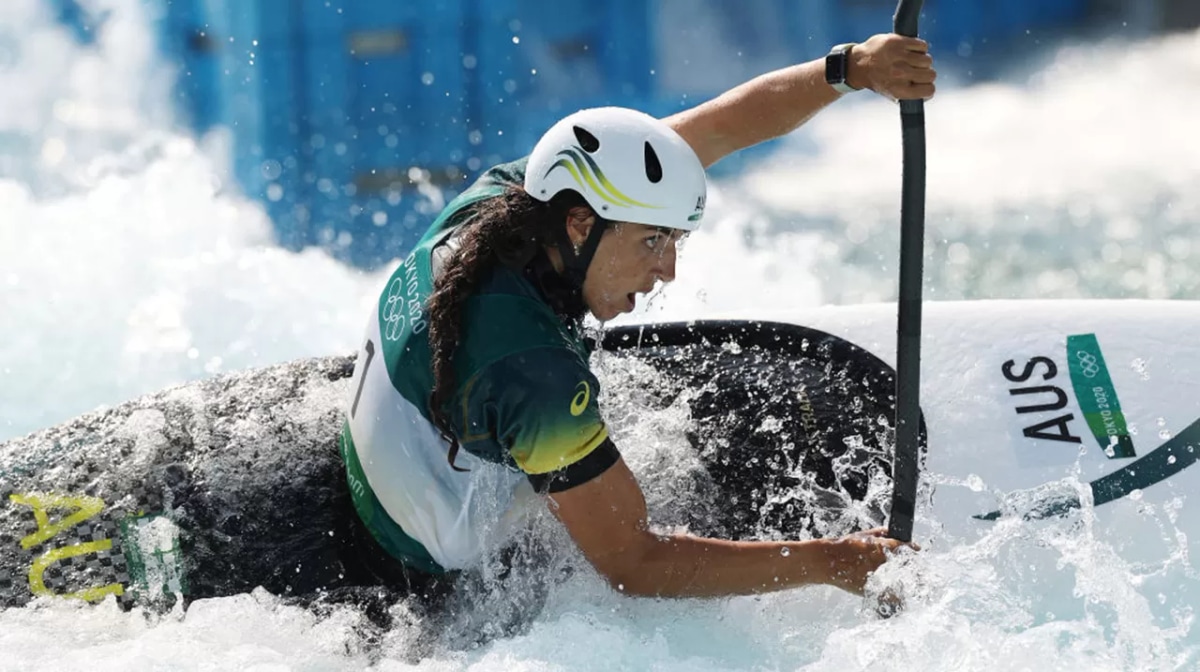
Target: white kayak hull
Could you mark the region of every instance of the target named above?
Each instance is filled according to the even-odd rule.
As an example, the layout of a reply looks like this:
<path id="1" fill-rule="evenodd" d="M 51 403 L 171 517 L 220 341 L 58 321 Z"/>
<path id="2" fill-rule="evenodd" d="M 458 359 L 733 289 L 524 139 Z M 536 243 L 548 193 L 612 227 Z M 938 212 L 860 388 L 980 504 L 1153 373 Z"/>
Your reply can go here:
<path id="1" fill-rule="evenodd" d="M 994 522 L 975 517 L 992 512 L 1035 519 L 1057 511 L 1061 502 L 1077 496 L 1105 536 L 1124 537 L 1132 549 L 1143 543 L 1162 546 L 1160 526 L 1147 524 L 1146 516 L 1163 517 L 1192 539 L 1200 535 L 1200 511 L 1192 512 L 1200 485 L 1200 468 L 1189 468 L 1200 445 L 1200 302 L 1078 300 L 1074 301 L 1012 301 L 926 302 L 923 309 L 920 402 L 928 429 L 928 451 L 922 477 L 926 497 L 918 506 L 916 535 L 968 538 L 985 533 Z M 753 316 L 812 327 L 846 339 L 894 366 L 896 355 L 896 306 L 862 305 Z"/>

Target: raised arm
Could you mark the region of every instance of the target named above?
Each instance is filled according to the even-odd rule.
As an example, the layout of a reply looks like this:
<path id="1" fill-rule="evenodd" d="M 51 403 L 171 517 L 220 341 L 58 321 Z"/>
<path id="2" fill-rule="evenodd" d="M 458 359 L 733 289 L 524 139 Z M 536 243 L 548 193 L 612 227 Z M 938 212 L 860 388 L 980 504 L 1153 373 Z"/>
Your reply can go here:
<path id="1" fill-rule="evenodd" d="M 841 96 L 824 79 L 824 58 L 767 73 L 740 85 L 707 102 L 665 119 L 693 148 L 704 166 L 709 166 L 730 153 L 791 132 Z M 870 89 L 892 99 L 927 99 L 933 97 L 935 74 L 925 41 L 892 34 L 880 34 L 851 49 L 847 82 L 854 87 Z"/>
<path id="2" fill-rule="evenodd" d="M 901 543 L 882 537 L 882 529 L 836 539 L 789 542 L 729 541 L 681 535 L 657 535 L 649 529 L 645 501 L 639 485 L 623 460 L 618 460 L 603 473 L 585 483 L 550 495 L 549 507 L 564 525 L 587 559 L 614 588 L 630 595 L 673 597 L 742 595 L 775 591 L 806 584 L 830 584 L 860 595 L 869 574 L 886 560 L 886 551 L 896 549 Z"/>

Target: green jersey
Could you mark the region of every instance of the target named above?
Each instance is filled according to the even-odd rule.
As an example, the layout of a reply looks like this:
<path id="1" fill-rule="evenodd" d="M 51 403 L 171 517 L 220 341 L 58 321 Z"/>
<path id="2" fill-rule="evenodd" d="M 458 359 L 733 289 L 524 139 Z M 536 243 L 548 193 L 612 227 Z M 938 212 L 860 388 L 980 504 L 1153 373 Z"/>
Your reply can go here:
<path id="1" fill-rule="evenodd" d="M 347 421 L 340 442 L 357 511 L 380 545 L 408 565 L 431 573 L 468 566 L 508 538 L 530 507 L 539 501 L 536 490 L 560 490 L 585 482 L 609 467 L 618 457 L 596 403 L 600 385 L 588 367 L 588 353 L 576 323 L 558 317 L 539 288 L 521 272 L 498 265 L 480 281 L 478 291 L 464 302 L 460 342 L 455 354 L 455 389 L 447 410 L 461 447 L 453 470 L 447 460 L 448 446 L 432 422 L 429 405 L 433 382 L 427 304 L 434 285 L 434 251 L 470 220 L 477 204 L 523 182 L 525 160 L 494 167 L 444 209 L 413 251 L 391 275 L 371 316 L 352 382 Z"/>

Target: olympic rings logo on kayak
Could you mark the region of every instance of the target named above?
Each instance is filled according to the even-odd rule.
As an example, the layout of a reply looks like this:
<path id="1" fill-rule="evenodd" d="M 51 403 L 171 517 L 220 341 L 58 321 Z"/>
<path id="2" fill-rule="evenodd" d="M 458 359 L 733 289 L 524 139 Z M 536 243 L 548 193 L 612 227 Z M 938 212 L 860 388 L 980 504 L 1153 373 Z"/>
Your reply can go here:
<path id="1" fill-rule="evenodd" d="M 1100 370 L 1100 365 L 1097 357 L 1090 352 L 1083 350 L 1078 350 L 1076 354 L 1083 376 L 1090 379 L 1099 374 Z"/>

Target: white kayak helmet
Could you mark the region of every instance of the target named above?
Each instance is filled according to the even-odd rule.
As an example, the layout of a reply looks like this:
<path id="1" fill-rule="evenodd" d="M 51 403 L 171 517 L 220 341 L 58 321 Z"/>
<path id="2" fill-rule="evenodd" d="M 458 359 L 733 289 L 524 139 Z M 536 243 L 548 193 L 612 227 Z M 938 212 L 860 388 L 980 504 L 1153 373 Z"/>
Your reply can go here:
<path id="1" fill-rule="evenodd" d="M 560 120 L 538 141 L 528 160 L 523 188 L 535 199 L 546 202 L 565 189 L 578 192 L 602 219 L 693 231 L 699 227 L 706 201 L 706 178 L 704 169 L 694 151 L 681 136 L 665 123 L 640 111 L 616 107 L 605 107 L 579 111 Z"/>

